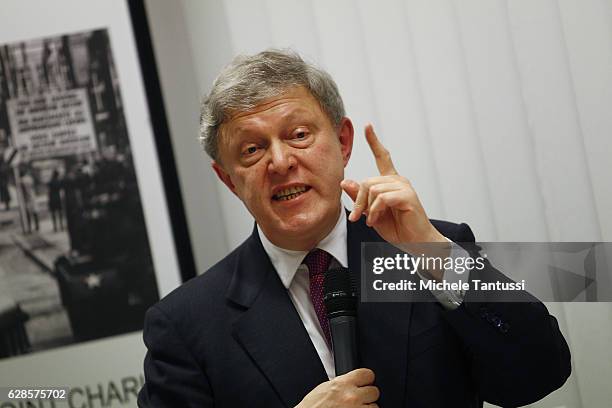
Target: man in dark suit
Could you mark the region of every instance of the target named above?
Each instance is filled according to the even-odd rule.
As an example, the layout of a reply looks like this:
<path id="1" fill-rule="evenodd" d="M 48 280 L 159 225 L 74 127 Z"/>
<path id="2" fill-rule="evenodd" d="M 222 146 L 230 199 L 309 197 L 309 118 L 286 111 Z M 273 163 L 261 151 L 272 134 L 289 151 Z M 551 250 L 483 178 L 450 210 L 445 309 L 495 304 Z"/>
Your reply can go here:
<path id="1" fill-rule="evenodd" d="M 571 372 L 569 351 L 555 320 L 540 302 L 523 292 L 524 302 L 470 301 L 471 292 L 445 291 L 432 294 L 439 302 L 417 303 L 359 303 L 358 310 L 360 369 L 336 377 L 328 325 L 322 300 L 320 280 L 329 266 L 345 266 L 359 279 L 361 242 L 388 242 L 397 246 L 423 242 L 475 242 L 468 225 L 429 220 L 410 182 L 396 173 L 390 156 L 369 124 L 365 135 L 381 175 L 359 182 L 343 179 L 352 148 L 354 129 L 344 110 L 336 85 L 328 74 L 304 62 L 295 54 L 270 50 L 256 55 L 238 58 L 221 72 L 202 108 L 202 137 L 217 176 L 245 205 L 257 222 L 251 237 L 207 272 L 181 286 L 147 312 L 144 335 L 148 351 L 145 361 L 145 383 L 138 400 L 140 407 L 422 407 L 480 407 L 485 400 L 502 406 L 518 406 L 536 401 L 562 385 Z M 506 279 L 487 263 L 483 271 L 470 270 L 470 279 L 497 280 Z M 355 201 L 353 211 L 345 212 L 340 201 L 342 189 Z M 426 279 L 445 279 L 446 271 L 432 270 Z M 477 248 L 463 243 L 465 256 L 476 256 Z"/>

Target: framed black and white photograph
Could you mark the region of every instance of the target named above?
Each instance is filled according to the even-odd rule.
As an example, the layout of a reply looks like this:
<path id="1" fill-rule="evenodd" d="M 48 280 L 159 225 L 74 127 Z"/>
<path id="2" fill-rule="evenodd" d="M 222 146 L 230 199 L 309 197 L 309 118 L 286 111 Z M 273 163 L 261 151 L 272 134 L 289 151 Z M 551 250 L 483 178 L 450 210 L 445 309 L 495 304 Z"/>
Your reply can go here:
<path id="1" fill-rule="evenodd" d="M 12 372 L 11 378 L 27 381 L 36 375 L 24 367 L 36 363 L 38 353 L 65 347 L 67 355 L 54 353 L 54 359 L 70 358 L 71 347 L 80 343 L 136 333 L 132 344 L 138 344 L 145 311 L 165 294 L 195 273 L 191 250 L 146 20 L 142 3 L 118 1 L 106 2 L 57 1 L 29 6 L 27 2 L 11 1 L 4 4 L 0 25 L 0 372 Z M 141 367 L 133 366 L 130 373 L 137 374 Z M 140 366 L 142 354 L 135 359 Z M 32 362 L 23 360 L 31 354 Z"/>

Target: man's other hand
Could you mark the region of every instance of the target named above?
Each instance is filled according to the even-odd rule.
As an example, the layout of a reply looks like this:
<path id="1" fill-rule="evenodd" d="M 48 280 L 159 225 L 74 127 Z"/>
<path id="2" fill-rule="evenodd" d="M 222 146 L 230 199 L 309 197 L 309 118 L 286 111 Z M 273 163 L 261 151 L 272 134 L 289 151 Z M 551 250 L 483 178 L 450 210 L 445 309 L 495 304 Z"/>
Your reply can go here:
<path id="1" fill-rule="evenodd" d="M 378 408 L 376 402 L 379 397 L 379 391 L 377 387 L 373 385 L 375 377 L 373 370 L 363 368 L 359 368 L 348 373 L 337 377 L 332 380 L 322 383 L 315 388 L 308 394 L 304 398 L 296 408 Z"/>

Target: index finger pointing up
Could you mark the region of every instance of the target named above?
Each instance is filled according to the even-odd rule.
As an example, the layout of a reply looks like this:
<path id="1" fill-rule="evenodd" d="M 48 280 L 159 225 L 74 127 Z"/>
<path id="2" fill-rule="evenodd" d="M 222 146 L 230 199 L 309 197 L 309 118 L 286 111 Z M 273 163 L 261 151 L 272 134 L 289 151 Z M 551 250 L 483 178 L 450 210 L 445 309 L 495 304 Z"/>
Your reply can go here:
<path id="1" fill-rule="evenodd" d="M 389 151 L 385 148 L 379 140 L 373 128 L 373 124 L 368 124 L 365 128 L 366 139 L 375 158 L 377 167 L 381 175 L 396 175 L 397 171 L 394 167 Z"/>

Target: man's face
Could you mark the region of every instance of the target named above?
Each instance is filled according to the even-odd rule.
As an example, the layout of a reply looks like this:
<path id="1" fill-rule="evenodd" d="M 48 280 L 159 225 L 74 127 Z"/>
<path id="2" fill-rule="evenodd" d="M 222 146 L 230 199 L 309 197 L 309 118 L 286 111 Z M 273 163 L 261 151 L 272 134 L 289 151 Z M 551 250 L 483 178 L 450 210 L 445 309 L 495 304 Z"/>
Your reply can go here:
<path id="1" fill-rule="evenodd" d="M 335 224 L 341 208 L 341 191 L 340 183 L 352 149 L 353 129 L 350 119 L 344 118 L 339 128 L 335 128 L 314 97 L 304 87 L 294 87 L 277 97 L 266 100 L 250 111 L 236 113 L 221 126 L 219 144 L 219 162 L 213 162 L 213 168 L 221 180 L 242 200 L 268 239 L 276 245 L 287 249 L 309 250 L 330 232 Z"/>

